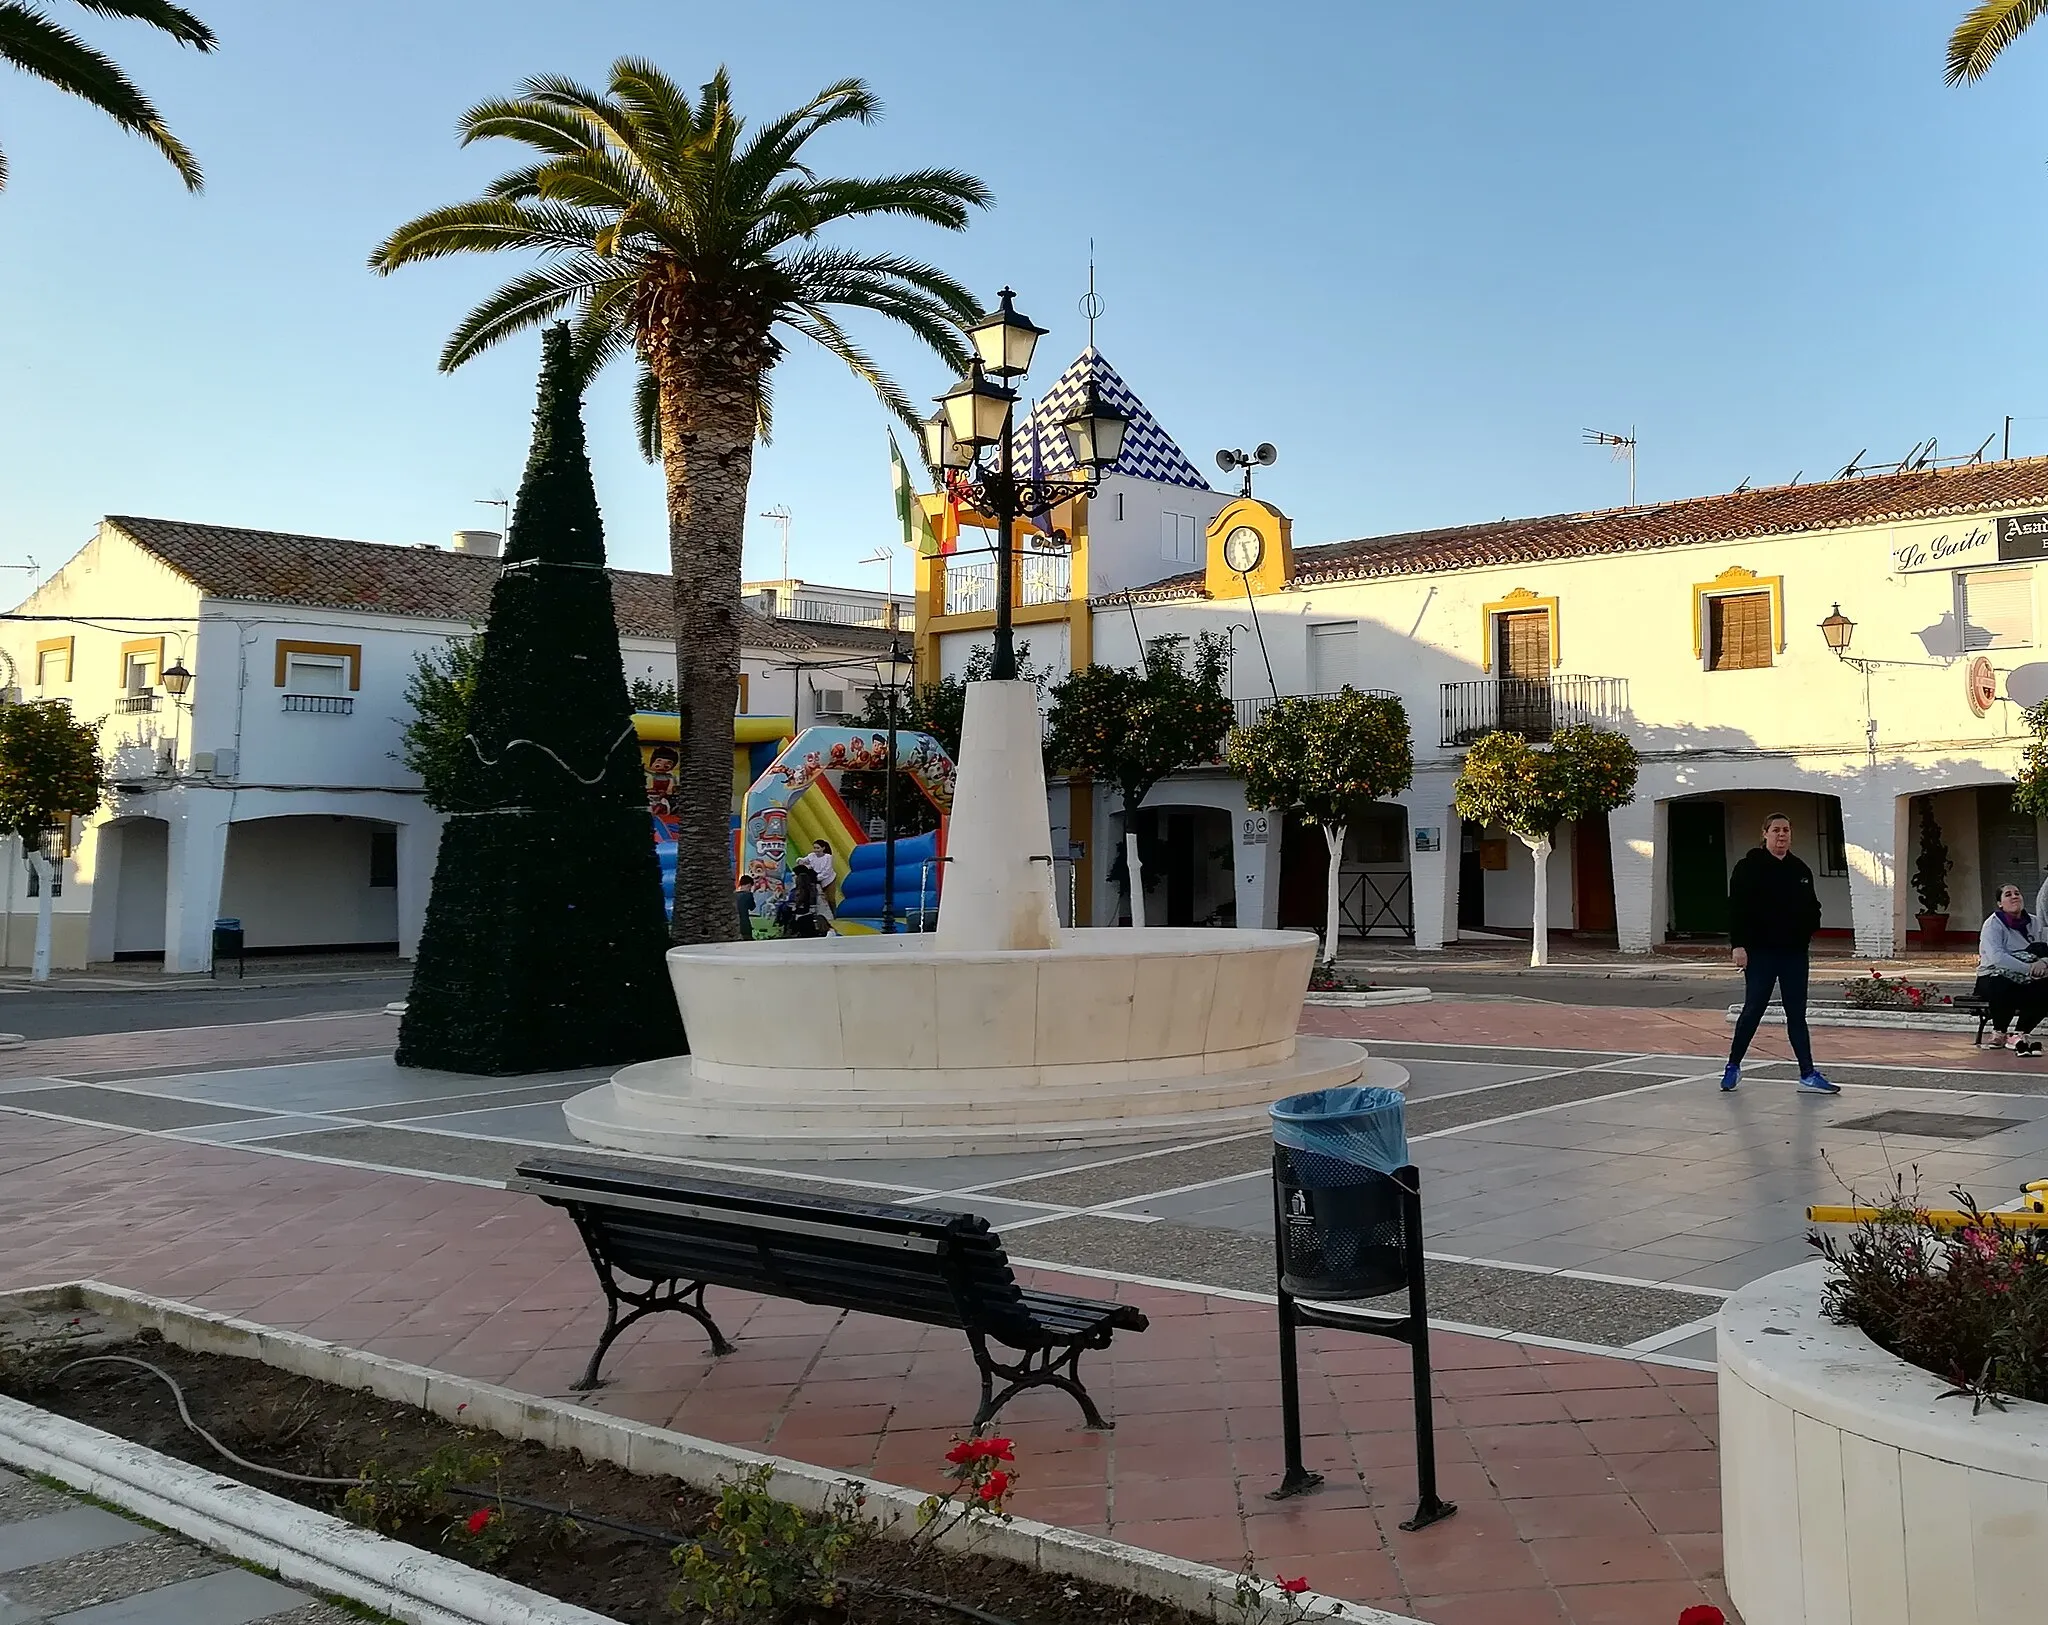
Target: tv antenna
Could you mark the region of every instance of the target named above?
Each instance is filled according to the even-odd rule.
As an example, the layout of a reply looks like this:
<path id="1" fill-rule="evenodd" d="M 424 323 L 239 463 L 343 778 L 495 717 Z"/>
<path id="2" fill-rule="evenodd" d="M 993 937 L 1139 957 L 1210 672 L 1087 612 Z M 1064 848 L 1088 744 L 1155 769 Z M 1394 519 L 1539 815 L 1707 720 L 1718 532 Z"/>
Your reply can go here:
<path id="1" fill-rule="evenodd" d="M 475 505 L 494 506 L 500 509 L 500 526 L 501 532 L 509 529 L 509 518 L 510 500 L 502 496 L 486 499 L 473 499 Z"/>
<path id="2" fill-rule="evenodd" d="M 1260 442 L 1250 454 L 1242 450 L 1221 449 L 1215 455 L 1217 466 L 1226 474 L 1242 470 L 1241 496 L 1248 497 L 1252 495 L 1253 467 L 1271 467 L 1277 462 L 1277 449 L 1271 442 Z"/>
<path id="3" fill-rule="evenodd" d="M 790 532 L 793 515 L 786 505 L 779 504 L 762 512 L 759 517 L 773 521 L 780 528 L 781 548 L 781 573 L 779 584 L 786 588 L 789 581 L 789 556 Z"/>
<path id="4" fill-rule="evenodd" d="M 1585 443 L 1609 447 L 1613 461 L 1627 460 L 1629 469 L 1629 489 L 1628 506 L 1637 506 L 1637 439 L 1634 425 L 1626 435 L 1586 428 L 1582 437 Z"/>
<path id="5" fill-rule="evenodd" d="M 1092 351 L 1095 346 L 1095 322 L 1105 309 L 1104 302 L 1096 292 L 1094 244 L 1091 237 L 1089 244 L 1088 290 L 1077 306 L 1088 323 L 1088 348 Z"/>

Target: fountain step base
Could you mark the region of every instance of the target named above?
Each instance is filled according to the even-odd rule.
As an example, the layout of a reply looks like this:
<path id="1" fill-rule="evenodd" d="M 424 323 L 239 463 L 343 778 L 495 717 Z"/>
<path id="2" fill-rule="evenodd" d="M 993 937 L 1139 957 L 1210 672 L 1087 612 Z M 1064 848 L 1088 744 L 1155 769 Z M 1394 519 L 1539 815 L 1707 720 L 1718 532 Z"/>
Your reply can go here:
<path id="1" fill-rule="evenodd" d="M 867 1160 L 952 1156 L 1124 1145 L 1264 1127 L 1271 1102 L 1291 1094 L 1357 1082 L 1396 1088 L 1406 1085 L 1405 1069 L 1367 1056 L 1363 1047 L 1346 1041 L 1303 1036 L 1291 1058 L 1241 1072 L 1201 1073 L 1140 1083 L 1110 1079 L 1091 1087 L 1003 1089 L 936 1102 L 930 1094 L 806 1088 L 802 1072 L 790 1072 L 784 1090 L 740 1090 L 696 1080 L 686 1057 L 628 1068 L 614 1080 L 565 1102 L 566 1125 L 579 1139 L 614 1149 L 669 1156 L 748 1160 Z"/>

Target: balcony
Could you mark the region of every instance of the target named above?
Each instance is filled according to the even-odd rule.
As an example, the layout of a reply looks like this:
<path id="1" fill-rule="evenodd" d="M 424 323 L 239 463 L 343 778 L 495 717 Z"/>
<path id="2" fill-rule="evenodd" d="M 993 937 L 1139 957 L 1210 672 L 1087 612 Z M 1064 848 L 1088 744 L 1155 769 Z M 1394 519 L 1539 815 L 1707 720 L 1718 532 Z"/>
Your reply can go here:
<path id="1" fill-rule="evenodd" d="M 1071 559 L 1066 553 L 1038 553 L 1026 552 L 1019 557 L 1019 602 L 1023 607 L 1063 602 L 1069 597 L 1071 580 Z"/>
<path id="2" fill-rule="evenodd" d="M 1549 679 L 1485 679 L 1442 684 L 1442 746 L 1467 746 L 1489 732 L 1500 731 L 1518 734 L 1533 743 L 1547 743 L 1558 729 L 1583 724 L 1614 726 L 1623 720 L 1628 710 L 1628 683 L 1622 678 L 1561 674 Z"/>
<path id="3" fill-rule="evenodd" d="M 353 696 L 336 696 L 286 693 L 283 697 L 283 711 L 327 715 L 350 715 L 355 704 Z"/>
<path id="4" fill-rule="evenodd" d="M 1276 702 L 1271 695 L 1233 701 L 1236 727 L 1247 728 L 1259 721 Z M 1401 696 L 1394 691 L 1379 689 L 1365 689 L 1354 691 L 1371 696 L 1396 700 Z M 1282 696 L 1282 698 L 1332 699 L 1340 697 L 1337 692 Z"/>
<path id="5" fill-rule="evenodd" d="M 951 615 L 993 611 L 996 606 L 996 568 L 993 560 L 986 559 L 964 564 L 949 558 L 945 560 L 944 585 L 944 614 Z"/>
<path id="6" fill-rule="evenodd" d="M 160 695 L 153 691 L 125 693 L 116 702 L 115 711 L 120 714 L 154 713 L 160 709 Z"/>

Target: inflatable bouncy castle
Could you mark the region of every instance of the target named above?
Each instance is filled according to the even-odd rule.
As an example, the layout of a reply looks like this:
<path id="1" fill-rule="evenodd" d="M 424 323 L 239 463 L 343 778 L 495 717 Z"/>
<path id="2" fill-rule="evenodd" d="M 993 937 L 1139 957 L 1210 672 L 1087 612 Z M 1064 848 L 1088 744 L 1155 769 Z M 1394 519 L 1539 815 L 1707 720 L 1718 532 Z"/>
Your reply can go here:
<path id="1" fill-rule="evenodd" d="M 884 774 L 888 765 L 888 738 L 880 730 L 813 726 L 784 746 L 746 792 L 740 816 L 739 870 L 754 878 L 758 909 L 766 916 L 788 891 L 793 863 L 822 839 L 831 850 L 838 879 L 830 893 L 837 929 L 843 934 L 872 933 L 882 928 L 889 841 L 863 827 L 842 793 L 844 774 Z M 937 825 L 924 833 L 898 836 L 894 843 L 894 909 L 901 929 L 930 929 L 938 905 L 955 766 L 936 740 L 924 733 L 898 731 L 896 755 L 897 797 L 922 797 Z"/>

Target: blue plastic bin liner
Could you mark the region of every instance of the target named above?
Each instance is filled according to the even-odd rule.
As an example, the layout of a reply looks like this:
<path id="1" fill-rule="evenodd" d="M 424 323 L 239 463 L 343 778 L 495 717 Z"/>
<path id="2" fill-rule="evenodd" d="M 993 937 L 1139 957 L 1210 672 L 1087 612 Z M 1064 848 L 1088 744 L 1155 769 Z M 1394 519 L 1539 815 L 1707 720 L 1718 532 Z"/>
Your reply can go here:
<path id="1" fill-rule="evenodd" d="M 1389 1175 L 1409 1164 L 1404 1115 L 1405 1097 L 1398 1091 L 1382 1087 L 1349 1085 L 1287 1097 L 1270 1107 L 1274 1143 L 1295 1155 L 1291 1160 L 1307 1184 L 1350 1184 L 1356 1178 L 1315 1178 L 1328 1162 L 1350 1169 L 1365 1169 Z"/>

